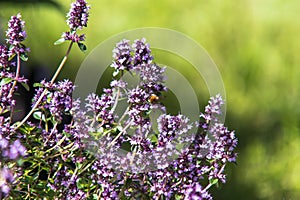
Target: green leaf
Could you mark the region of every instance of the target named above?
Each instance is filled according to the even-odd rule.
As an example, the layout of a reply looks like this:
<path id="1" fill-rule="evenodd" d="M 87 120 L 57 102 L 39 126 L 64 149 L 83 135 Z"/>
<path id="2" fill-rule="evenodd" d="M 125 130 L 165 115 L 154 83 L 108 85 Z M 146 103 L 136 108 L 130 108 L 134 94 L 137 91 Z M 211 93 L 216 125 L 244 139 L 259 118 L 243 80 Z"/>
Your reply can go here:
<path id="1" fill-rule="evenodd" d="M 155 134 L 151 134 L 150 137 L 150 141 L 156 143 L 158 142 L 158 139 Z"/>
<path id="2" fill-rule="evenodd" d="M 2 86 L 11 82 L 12 81 L 14 80 L 11 78 L 3 78 L 0 83 L 0 86 Z"/>
<path id="3" fill-rule="evenodd" d="M 14 58 L 16 54 L 14 54 L 10 56 L 8 60 L 9 61 L 10 61 Z"/>
<path id="4" fill-rule="evenodd" d="M 38 120 L 46 121 L 45 116 L 41 111 L 37 111 L 33 113 L 33 117 Z"/>
<path id="5" fill-rule="evenodd" d="M 30 126 L 29 124 L 25 123 L 18 129 L 22 134 L 29 134 L 34 130 L 37 128 L 34 126 Z M 19 123 L 18 121 L 14 123 L 14 125 L 15 127 L 19 125 L 20 121 Z"/>
<path id="6" fill-rule="evenodd" d="M 14 48 L 14 46 L 12 45 L 9 46 L 9 51 L 13 50 Z"/>
<path id="7" fill-rule="evenodd" d="M 28 84 L 22 82 L 21 84 L 28 92 L 30 89 L 30 88 Z"/>
<path id="8" fill-rule="evenodd" d="M 25 63 L 28 59 L 28 58 L 27 54 L 21 54 L 20 56 L 21 60 L 25 61 Z"/>
<path id="9" fill-rule="evenodd" d="M 44 85 L 40 83 L 35 83 L 34 82 L 33 87 L 44 87 Z"/>
<path id="10" fill-rule="evenodd" d="M 59 45 L 65 42 L 66 40 L 63 38 L 62 38 L 58 39 L 58 40 L 54 42 L 54 45 Z"/>
<path id="11" fill-rule="evenodd" d="M 113 77 L 115 77 L 119 74 L 119 70 L 116 69 L 113 73 Z"/>
<path id="12" fill-rule="evenodd" d="M 37 111 L 33 113 L 33 117 L 38 120 L 40 120 L 42 115 L 43 114 L 39 111 Z"/>
<path id="13" fill-rule="evenodd" d="M 119 125 L 115 127 L 117 129 L 115 130 L 122 131 L 123 129 L 123 127 Z"/>
<path id="14" fill-rule="evenodd" d="M 22 166 L 24 162 L 24 160 L 22 159 L 18 159 L 17 162 L 18 166 Z"/>
<path id="15" fill-rule="evenodd" d="M 81 43 L 77 43 L 78 45 L 78 46 L 82 52 L 86 52 L 87 48 L 85 44 Z"/>
<path id="16" fill-rule="evenodd" d="M 0 111 L 3 115 L 4 114 L 10 111 L 11 110 L 7 109 L 3 110 L 0 106 Z"/>
<path id="17" fill-rule="evenodd" d="M 218 183 L 218 179 L 210 179 L 209 182 L 211 185 L 214 185 Z"/>

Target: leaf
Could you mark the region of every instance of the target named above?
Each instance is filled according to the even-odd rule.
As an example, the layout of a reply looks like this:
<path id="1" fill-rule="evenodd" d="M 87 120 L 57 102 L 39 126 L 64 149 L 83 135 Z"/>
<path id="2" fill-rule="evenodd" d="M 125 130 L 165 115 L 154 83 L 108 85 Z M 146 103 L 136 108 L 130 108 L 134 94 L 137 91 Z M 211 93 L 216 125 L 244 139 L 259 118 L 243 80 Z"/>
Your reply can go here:
<path id="1" fill-rule="evenodd" d="M 10 111 L 9 109 L 5 109 L 3 112 L 3 110 L 0 106 L 0 111 L 3 115 L 4 114 Z"/>
<path id="2" fill-rule="evenodd" d="M 28 92 L 30 89 L 30 88 L 28 84 L 22 82 L 21 84 Z"/>
<path id="3" fill-rule="evenodd" d="M 37 111 L 33 113 L 33 117 L 38 120 L 42 119 L 41 118 L 42 113 L 39 111 Z"/>
<path id="4" fill-rule="evenodd" d="M 113 77 L 115 77 L 119 74 L 119 70 L 116 69 L 113 73 Z"/>
<path id="5" fill-rule="evenodd" d="M 24 160 L 22 159 L 18 159 L 17 162 L 18 166 L 23 166 L 24 162 Z"/>
<path id="6" fill-rule="evenodd" d="M 12 81 L 14 80 L 11 78 L 3 78 L 0 83 L 0 86 L 2 86 L 11 82 Z"/>
<path id="7" fill-rule="evenodd" d="M 36 127 L 34 126 L 30 126 L 29 124 L 25 123 L 18 129 L 21 133 L 26 134 L 28 134 L 33 131 Z M 19 126 L 17 125 L 21 122 L 16 122 L 14 125 L 15 126 Z"/>
<path id="8" fill-rule="evenodd" d="M 41 111 L 37 111 L 33 113 L 33 117 L 38 120 L 47 121 L 45 120 L 45 116 Z"/>
<path id="9" fill-rule="evenodd" d="M 123 127 L 119 125 L 115 127 L 116 129 L 117 130 L 121 132 L 123 129 Z"/>
<path id="10" fill-rule="evenodd" d="M 93 199 L 95 200 L 99 199 L 97 194 L 92 194 Z"/>
<path id="11" fill-rule="evenodd" d="M 35 83 L 34 82 L 33 87 L 44 87 L 44 85 L 40 83 Z"/>
<path id="12" fill-rule="evenodd" d="M 9 51 L 13 50 L 14 48 L 14 46 L 12 45 L 9 46 Z"/>
<path id="13" fill-rule="evenodd" d="M 14 58 L 16 54 L 14 54 L 10 56 L 8 60 L 9 61 L 10 61 Z"/>
<path id="14" fill-rule="evenodd" d="M 209 182 L 211 185 L 214 185 L 218 183 L 218 179 L 210 179 Z"/>
<path id="15" fill-rule="evenodd" d="M 86 52 L 87 48 L 85 44 L 81 43 L 78 42 L 78 44 L 77 42 L 78 46 L 82 52 Z"/>
<path id="16" fill-rule="evenodd" d="M 65 42 L 66 40 L 63 38 L 62 38 L 58 39 L 58 40 L 54 42 L 54 45 L 59 45 Z"/>
<path id="17" fill-rule="evenodd" d="M 28 59 L 28 58 L 27 54 L 21 54 L 20 56 L 21 60 L 25 61 L 25 63 Z"/>
<path id="18" fill-rule="evenodd" d="M 158 141 L 158 139 L 155 134 L 151 134 L 150 139 L 151 142 L 157 143 Z"/>

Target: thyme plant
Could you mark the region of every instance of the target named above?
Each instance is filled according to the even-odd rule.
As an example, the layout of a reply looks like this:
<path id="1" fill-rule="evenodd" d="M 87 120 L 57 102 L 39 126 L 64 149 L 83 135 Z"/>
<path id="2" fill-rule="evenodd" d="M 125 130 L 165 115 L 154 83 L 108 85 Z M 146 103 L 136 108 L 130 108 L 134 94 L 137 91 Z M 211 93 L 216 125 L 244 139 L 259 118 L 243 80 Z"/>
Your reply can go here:
<path id="1" fill-rule="evenodd" d="M 104 89 L 101 94 L 92 93 L 84 99 L 75 99 L 71 96 L 76 86 L 69 80 L 55 81 L 67 60 L 73 45 L 77 44 L 82 51 L 86 50 L 84 43 L 85 35 L 79 33 L 88 23 L 90 6 L 83 0 L 78 0 L 71 4 L 71 8 L 67 15 L 67 23 L 69 28 L 55 44 L 70 42 L 66 53 L 52 78 L 48 81 L 44 79 L 34 84 L 35 90 L 31 110 L 22 120 L 14 122 L 16 100 L 15 96 L 19 87 L 25 87 L 28 91 L 27 79 L 20 74 L 21 63 L 27 61 L 29 50 L 23 43 L 26 38 L 25 23 L 19 14 L 12 16 L 8 23 L 6 43 L 0 46 L 0 193 L 0 199 L 166 199 L 213 199 L 208 190 L 213 186 L 226 181 L 225 167 L 228 162 L 235 162 L 237 154 L 234 152 L 237 142 L 234 132 L 229 130 L 220 122 L 221 108 L 224 103 L 220 95 L 211 97 L 203 112 L 199 114 L 199 121 L 191 122 L 188 117 L 181 114 L 171 115 L 166 112 L 166 107 L 160 100 L 168 89 L 165 85 L 165 69 L 156 64 L 152 55 L 150 46 L 145 39 L 138 39 L 132 42 L 123 38 L 113 50 L 112 67 L 114 71 L 109 87 Z M 124 79 L 125 73 L 138 78 L 138 83 L 133 88 Z M 163 113 L 155 120 L 158 127 L 154 128 L 151 113 L 158 110 Z M 121 103 L 126 105 L 121 114 L 117 114 L 116 110 Z M 86 105 L 82 109 L 81 104 Z"/>

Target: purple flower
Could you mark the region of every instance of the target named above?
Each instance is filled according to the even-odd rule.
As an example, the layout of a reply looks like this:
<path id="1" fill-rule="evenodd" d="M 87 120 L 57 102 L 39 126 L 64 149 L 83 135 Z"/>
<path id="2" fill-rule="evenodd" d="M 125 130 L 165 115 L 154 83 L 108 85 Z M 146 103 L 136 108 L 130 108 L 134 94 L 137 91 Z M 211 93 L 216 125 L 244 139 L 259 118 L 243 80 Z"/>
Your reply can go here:
<path id="1" fill-rule="evenodd" d="M 74 86 L 72 82 L 68 80 L 64 80 L 54 84 L 53 86 L 54 90 L 52 93 L 51 97 L 51 101 L 49 107 L 49 109 L 52 115 L 56 117 L 57 119 L 61 120 L 62 118 L 62 114 L 69 111 L 72 107 L 72 93 L 74 89 Z"/>
<path id="2" fill-rule="evenodd" d="M 140 39 L 142 40 L 135 40 L 133 45 L 132 46 L 134 50 L 134 60 L 133 60 L 135 67 L 136 67 L 140 68 L 138 67 L 142 64 L 148 64 L 152 63 L 153 59 L 152 54 L 151 56 L 151 51 L 148 43 L 146 43 L 146 39 L 144 38 Z"/>
<path id="3" fill-rule="evenodd" d="M 53 167 L 44 173 L 49 177 L 47 186 L 51 196 L 63 199 L 86 199 L 96 197 L 103 199 L 117 199 L 121 198 L 132 199 L 173 199 L 177 198 L 189 200 L 213 199 L 207 191 L 215 180 L 224 183 L 226 179 L 225 168 L 227 162 L 235 162 L 237 156 L 234 151 L 237 145 L 237 140 L 233 131 L 229 131 L 219 120 L 223 101 L 220 95 L 211 98 L 208 105 L 200 116 L 202 121 L 197 124 L 199 133 L 189 134 L 190 130 L 195 123 L 190 122 L 188 118 L 180 114 L 174 116 L 167 114 L 160 115 L 157 120 L 157 128 L 152 126 L 152 112 L 164 105 L 159 101 L 162 91 L 166 91 L 164 73 L 165 69 L 155 64 L 150 48 L 145 39 L 136 40 L 131 47 L 128 40 L 121 40 L 113 51 L 113 63 L 111 67 L 115 68 L 115 73 L 124 70 L 134 70 L 135 74 L 139 76 L 140 81 L 136 87 L 129 87 L 122 77 L 123 73 L 110 83 L 110 89 L 104 89 L 101 95 L 91 94 L 86 98 L 85 108 L 81 109 L 79 100 L 72 100 L 73 82 L 66 80 L 55 83 L 43 81 L 37 90 L 33 101 L 37 102 L 42 92 L 47 92 L 38 106 L 48 120 L 37 125 L 30 124 L 34 129 L 29 128 L 25 124 L 24 129 L 36 134 L 34 143 L 26 138 L 33 154 L 41 150 L 46 151 L 47 163 Z M 14 180 L 13 173 L 17 177 L 23 166 L 18 169 L 16 165 L 9 165 L 20 156 L 27 156 L 26 148 L 22 145 L 24 136 L 20 135 L 14 130 L 9 117 L 4 118 L 0 112 L 0 159 L 4 166 L 15 166 L 11 169 L 6 168 L 0 169 L 0 194 L 7 195 Z M 84 0 L 76 0 L 68 14 L 68 20 L 71 30 L 63 34 L 64 40 L 71 40 L 76 43 L 84 40 L 84 35 L 77 35 L 76 30 L 86 26 L 89 8 Z M 11 83 L 3 84 L 0 91 L 1 102 L 1 108 L 6 110 L 14 105 L 9 94 Z M 15 75 L 6 70 L 8 56 L 6 47 L 0 45 L 0 64 L 3 70 L 0 74 L 1 79 L 7 77 L 13 80 Z M 118 122 L 114 111 L 125 104 L 128 106 Z M 70 115 L 69 123 L 61 123 L 64 115 Z M 39 182 L 43 173 L 37 172 Z M 31 188 L 36 189 L 35 182 Z M 123 150 L 129 151 L 123 155 Z M 27 159 L 30 162 L 31 153 Z M 45 163 L 41 163 L 41 170 Z M 209 185 L 203 187 L 201 183 Z M 46 130 L 43 125 L 48 125 Z M 122 149 L 122 154 L 117 153 Z M 18 81 L 24 81 L 21 77 Z"/>
<path id="4" fill-rule="evenodd" d="M 94 93 L 89 95 L 88 96 L 86 99 L 87 103 L 86 104 L 87 111 L 91 111 L 96 119 L 101 122 L 101 126 L 104 125 L 108 126 L 109 127 L 113 124 L 115 117 L 111 109 L 114 104 L 114 101 L 111 89 L 104 89 L 104 93 L 102 94 L 100 98 L 95 94 Z"/>
<path id="5" fill-rule="evenodd" d="M 204 191 L 199 183 L 195 183 L 186 187 L 184 194 L 185 195 L 184 200 L 212 200 L 212 198 L 210 194 L 205 190 Z"/>
<path id="6" fill-rule="evenodd" d="M 164 73 L 165 69 L 166 68 L 162 68 L 157 65 L 153 63 L 149 64 L 143 64 L 141 65 L 141 69 L 140 76 L 142 81 L 147 82 L 154 82 L 163 83 L 165 79 Z"/>
<path id="7" fill-rule="evenodd" d="M 132 137 L 128 139 L 131 145 L 138 145 L 142 147 L 144 152 L 151 152 L 153 147 L 149 138 L 147 138 L 139 136 L 132 136 Z"/>
<path id="8" fill-rule="evenodd" d="M 1 100 L 0 102 L 1 110 L 0 112 L 2 113 L 14 107 L 15 103 L 16 103 L 14 99 L 13 101 L 13 97 L 10 93 L 11 90 L 13 86 L 13 83 L 11 82 L 1 86 L 0 91 L 0 96 Z"/>
<path id="9" fill-rule="evenodd" d="M 129 93 L 128 99 L 128 103 L 129 103 L 133 105 L 145 105 L 143 104 L 147 103 L 148 99 L 150 95 L 146 91 L 142 89 L 137 87 L 138 88 L 132 89 Z M 146 107 L 141 108 L 141 110 L 148 110 L 149 108 L 148 104 Z"/>
<path id="10" fill-rule="evenodd" d="M 149 190 L 154 193 L 153 198 L 154 199 L 161 199 L 158 197 L 166 197 L 166 199 L 171 199 L 171 197 L 174 192 L 171 181 L 172 179 L 172 175 L 168 169 L 160 169 L 150 172 L 148 172 L 149 179 L 151 184 Z"/>
<path id="11" fill-rule="evenodd" d="M 8 50 L 6 46 L 2 45 L 0 45 L 0 67 L 5 69 L 9 64 L 8 60 L 9 58 L 8 54 Z"/>
<path id="12" fill-rule="evenodd" d="M 0 137 L 0 149 L 4 149 L 7 148 L 9 143 L 8 140 L 3 137 L 2 136 L 1 134 Z"/>
<path id="13" fill-rule="evenodd" d="M 89 139 L 90 135 L 89 134 L 89 121 L 86 112 L 80 109 L 80 101 L 78 98 L 77 100 L 73 100 L 72 105 L 70 112 L 73 117 L 72 123 L 65 125 L 64 131 L 65 133 L 69 133 L 70 135 L 67 140 L 75 143 L 73 144 L 79 148 L 83 148 L 86 144 L 83 141 Z M 79 160 L 79 158 L 75 156 L 74 160 Z"/>
<path id="14" fill-rule="evenodd" d="M 117 70 L 128 70 L 132 69 L 132 54 L 131 56 L 132 51 L 131 47 L 129 44 L 129 40 L 122 39 L 119 43 L 117 43 L 115 48 L 113 50 L 113 62 L 111 66 Z"/>
<path id="15" fill-rule="evenodd" d="M 67 23 L 70 27 L 71 30 L 82 29 L 83 27 L 87 27 L 87 25 L 89 14 L 90 6 L 88 6 L 86 1 L 84 0 L 77 0 L 77 1 L 71 4 L 71 7 L 68 14 L 67 15 Z"/>
<path id="16" fill-rule="evenodd" d="M 16 76 L 15 72 L 10 72 L 9 69 L 9 64 L 7 58 L 8 60 L 7 50 L 5 46 L 0 46 L 0 50 L 2 53 L 0 52 L 0 67 L 4 67 L 0 69 L 0 79 L 7 79 L 11 81 L 1 85 L 0 90 L 0 105 L 1 109 L 0 110 L 0 114 L 1 114 L 7 111 L 12 110 L 16 102 L 13 98 L 13 93 L 17 90 L 18 86 L 14 84 L 12 80 L 15 80 L 20 83 L 25 83 L 28 81 L 23 77 L 16 77 Z M 15 86 L 14 87 L 14 88 L 11 87 Z"/>
<path id="17" fill-rule="evenodd" d="M 91 167 L 93 171 L 92 176 L 91 175 L 92 181 L 102 186 L 101 187 L 103 192 L 101 194 L 101 199 L 118 199 L 118 198 L 120 187 L 118 183 L 118 179 L 124 179 L 124 178 L 120 172 L 119 177 L 116 177 L 117 173 L 108 165 L 107 160 L 96 160 Z M 114 183 L 111 182 L 112 179 L 115 179 L 116 182 Z"/>
<path id="18" fill-rule="evenodd" d="M 67 166 L 62 166 L 57 172 L 52 183 L 48 182 L 48 186 L 60 195 L 60 199 L 72 199 L 76 200 L 85 199 L 87 198 L 86 193 L 81 190 L 76 184 L 80 181 L 80 177 L 71 173 L 72 169 Z"/>
<path id="19" fill-rule="evenodd" d="M 199 126 L 203 128 L 205 134 L 198 137 L 197 144 L 194 145 L 195 148 L 194 151 L 199 153 L 199 158 L 205 158 L 212 166 L 208 172 L 208 177 L 210 180 L 217 179 L 224 183 L 225 183 L 226 179 L 224 172 L 224 167 L 227 162 L 235 162 L 237 154 L 234 151 L 237 145 L 237 140 L 233 131 L 229 131 L 223 124 L 219 123 L 218 117 L 221 113 L 221 108 L 223 101 L 220 95 L 215 96 L 217 97 L 211 97 L 209 104 L 205 109 L 205 113 L 200 115 L 200 119 L 201 118 L 205 119 L 205 122 L 201 122 Z"/>
<path id="20" fill-rule="evenodd" d="M 105 182 L 101 184 L 102 188 L 101 199 L 118 199 L 119 194 L 117 192 L 115 188 L 116 188 L 116 185 L 108 182 L 105 183 Z"/>
<path id="21" fill-rule="evenodd" d="M 237 139 L 233 131 L 229 131 L 223 124 L 217 123 L 210 127 L 209 131 L 213 136 L 215 140 L 213 144 L 213 147 L 207 156 L 208 159 L 219 160 L 223 163 L 226 163 L 227 161 L 231 162 L 235 162 L 237 154 L 233 152 L 237 145 Z"/>
<path id="22" fill-rule="evenodd" d="M 49 82 L 48 82 L 44 79 L 42 80 L 41 80 L 39 84 L 42 86 L 40 88 L 39 86 L 36 90 L 35 88 L 35 93 L 33 98 L 32 101 L 32 107 L 34 106 L 40 97 L 46 87 L 48 90 L 52 90 L 53 88 L 52 84 Z M 43 96 L 42 100 L 39 105 L 39 108 L 43 109 L 44 108 L 49 108 L 49 101 L 47 99 L 47 95 L 44 95 L 44 98 Z M 49 95 L 49 92 L 48 93 Z"/>
<path id="23" fill-rule="evenodd" d="M 0 104 L 1 108 L 0 113 L 3 113 L 7 111 L 12 110 L 16 103 L 16 100 L 13 99 L 13 95 L 14 93 L 18 88 L 19 87 L 12 82 L 8 82 L 0 87 Z M 20 83 L 26 83 L 27 81 L 28 80 L 23 77 L 20 77 L 16 78 L 14 72 L 6 72 L 0 71 L 0 79 L 9 78 L 7 79 L 15 80 Z M 13 93 L 10 92 L 13 90 Z"/>
<path id="24" fill-rule="evenodd" d="M 114 88 L 117 87 L 121 88 L 126 89 L 127 84 L 128 83 L 122 80 L 112 80 L 110 84 L 110 86 Z"/>
<path id="25" fill-rule="evenodd" d="M 66 31 L 68 32 L 64 32 L 62 36 L 62 38 L 66 39 L 64 40 L 69 40 L 76 43 L 80 42 L 85 40 L 85 34 L 78 35 L 76 32 L 72 32 Z"/>
<path id="26" fill-rule="evenodd" d="M 11 183 L 15 180 L 14 179 L 12 172 L 6 167 L 5 167 L 1 169 L 0 170 L 0 192 L 2 192 L 6 195 L 8 194 L 10 190 L 9 185 Z"/>
<path id="27" fill-rule="evenodd" d="M 0 116 L 0 137 L 1 139 L 4 138 L 7 140 L 10 140 L 10 136 L 14 134 L 15 132 L 13 127 L 11 126 L 10 125 L 10 120 L 12 120 L 8 117 L 4 118 L 6 117 Z"/>
<path id="28" fill-rule="evenodd" d="M 151 110 L 151 105 L 148 101 L 148 100 L 150 96 L 146 91 L 142 89 L 137 87 L 137 88 L 130 90 L 128 96 L 128 103 L 130 104 L 130 108 L 128 112 L 129 116 L 132 121 L 132 125 L 134 125 L 138 126 L 142 128 L 141 132 L 147 131 L 150 127 L 151 125 L 150 121 L 146 116 L 145 114 Z"/>
<path id="29" fill-rule="evenodd" d="M 200 118 L 204 119 L 206 121 L 203 123 L 201 123 L 198 125 L 204 129 L 207 129 L 210 122 L 211 122 L 215 123 L 219 121 L 218 116 L 222 114 L 221 109 L 224 102 L 220 94 L 219 94 L 214 97 L 211 97 L 209 101 L 209 103 L 205 108 L 205 113 L 201 113 L 200 116 Z"/>
<path id="30" fill-rule="evenodd" d="M 212 161 L 211 166 L 212 164 L 211 169 L 208 174 L 208 178 L 211 182 L 211 180 L 215 180 L 215 179 L 222 182 L 223 183 L 227 182 L 226 181 L 226 175 L 224 171 L 225 165 L 221 165 L 217 162 L 213 162 Z"/>
<path id="31" fill-rule="evenodd" d="M 75 87 L 74 86 L 72 82 L 68 80 L 60 81 L 57 83 L 52 84 L 49 82 L 47 82 L 44 80 L 41 81 L 42 88 L 40 88 L 36 89 L 36 93 L 33 99 L 33 106 L 35 103 L 40 97 L 45 88 L 48 90 L 46 94 L 43 98 L 39 105 L 39 108 L 44 108 L 49 109 L 51 114 L 58 120 L 62 120 L 62 116 L 65 112 L 69 112 L 72 107 L 72 93 Z"/>
<path id="32" fill-rule="evenodd" d="M 27 36 L 25 29 L 24 31 L 25 23 L 25 22 L 21 20 L 21 15 L 22 14 L 18 13 L 17 16 L 12 16 L 8 24 L 8 29 L 6 33 L 7 38 L 7 43 L 14 47 L 10 50 L 11 55 L 12 54 L 15 54 L 24 53 L 29 51 L 21 42 L 25 40 Z"/>
<path id="33" fill-rule="evenodd" d="M 140 84 L 146 91 L 150 93 L 154 93 L 158 94 L 163 91 L 166 91 L 167 89 L 163 84 L 166 78 L 164 75 L 165 69 L 160 67 L 156 64 L 153 61 L 153 56 L 152 58 L 150 47 L 145 38 L 140 39 L 142 40 L 135 40 L 134 44 L 132 45 L 134 50 L 134 59 L 133 57 L 134 68 L 139 74 L 141 82 Z"/>
<path id="34" fill-rule="evenodd" d="M 209 101 L 209 105 L 205 107 L 205 113 L 213 114 L 217 114 L 220 115 L 221 113 L 221 107 L 224 103 L 224 102 L 220 94 L 216 95 L 215 97 L 211 97 Z"/>
<path id="35" fill-rule="evenodd" d="M 158 142 L 159 146 L 164 146 L 167 142 L 171 141 L 175 138 L 177 138 L 181 135 L 185 133 L 192 128 L 191 125 L 188 124 L 189 120 L 188 118 L 182 115 L 173 116 L 165 114 L 163 114 L 157 119 L 158 125 L 159 134 L 158 137 Z"/>
<path id="36" fill-rule="evenodd" d="M 165 76 L 164 75 L 165 68 L 162 68 L 155 64 L 156 63 L 151 63 L 149 64 L 141 64 L 140 67 L 140 71 L 141 87 L 143 87 L 148 93 L 157 94 L 159 95 L 162 91 L 167 91 L 167 89 L 164 85 Z"/>
<path id="37" fill-rule="evenodd" d="M 26 148 L 21 144 L 19 140 L 15 140 L 10 146 L 9 150 L 3 152 L 3 156 L 6 157 L 8 157 L 13 160 L 17 159 L 20 156 L 25 156 L 26 154 Z"/>

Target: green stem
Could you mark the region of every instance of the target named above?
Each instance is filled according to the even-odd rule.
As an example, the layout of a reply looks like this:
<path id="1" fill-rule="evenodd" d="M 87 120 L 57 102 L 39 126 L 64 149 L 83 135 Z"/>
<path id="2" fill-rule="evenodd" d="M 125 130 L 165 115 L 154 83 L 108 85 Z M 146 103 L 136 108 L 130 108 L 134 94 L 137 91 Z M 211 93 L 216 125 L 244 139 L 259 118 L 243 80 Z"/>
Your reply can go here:
<path id="1" fill-rule="evenodd" d="M 19 77 L 20 69 L 20 56 L 18 52 L 17 55 L 17 63 L 16 74 L 15 79 L 13 83 L 13 85 L 8 96 L 12 96 L 14 91 L 14 89 L 17 83 Z"/>
<path id="2" fill-rule="evenodd" d="M 71 50 L 73 43 L 74 42 L 71 42 L 65 56 L 64 57 L 55 73 L 52 78 L 50 82 L 51 82 L 52 85 L 56 79 L 61 71 L 63 67 L 67 60 L 69 54 Z"/>
<path id="3" fill-rule="evenodd" d="M 120 132 L 108 146 L 108 148 L 112 146 L 113 144 L 114 146 L 114 144 L 119 137 L 130 127 L 133 121 L 132 119 Z"/>
<path id="4" fill-rule="evenodd" d="M 20 63 L 21 63 L 20 59 L 20 55 L 21 54 L 17 53 L 17 63 L 16 74 L 15 79 L 11 88 L 8 96 L 13 96 L 14 91 L 17 84 L 20 72 Z M 12 120 L 13 108 L 11 108 L 10 116 L 10 120 Z M 5 110 L 1 110 L 1 115 L 2 113 Z"/>
<path id="5" fill-rule="evenodd" d="M 34 106 L 33 106 L 31 110 L 23 119 L 16 127 L 15 130 L 16 130 L 22 126 L 28 119 L 31 116 L 38 106 L 47 92 L 48 90 L 45 88 L 44 90 L 37 101 L 36 102 Z M 65 56 L 64 57 L 56 71 L 51 80 L 50 83 L 53 84 L 56 79 L 61 71 L 67 60 L 69 54 L 71 50 L 73 43 L 74 42 L 71 42 Z"/>
<path id="6" fill-rule="evenodd" d="M 46 145 L 50 139 L 51 137 L 54 133 L 58 124 L 57 121 L 54 125 L 52 130 L 46 141 L 44 142 L 44 146 L 46 146 Z M 48 129 L 48 125 L 46 128 Z M 47 126 L 47 123 L 46 124 Z M 47 131 L 48 131 L 48 130 L 47 129 Z"/>
<path id="7" fill-rule="evenodd" d="M 80 175 L 81 174 L 88 169 L 89 169 L 92 164 L 94 164 L 95 160 L 96 159 L 93 160 L 82 169 L 84 170 L 82 170 L 77 174 Z"/>
<path id="8" fill-rule="evenodd" d="M 120 118 L 118 122 L 118 124 L 122 124 L 121 123 L 127 114 L 130 108 L 130 104 L 126 109 L 122 116 Z"/>
<path id="9" fill-rule="evenodd" d="M 120 94 L 120 88 L 118 87 L 116 96 L 114 104 L 111 110 L 113 112 L 114 112 L 117 106 L 119 100 Z"/>
<path id="10" fill-rule="evenodd" d="M 44 152 L 47 153 L 51 151 L 57 147 L 62 144 L 67 137 L 65 135 L 56 145 L 49 149 Z"/>

